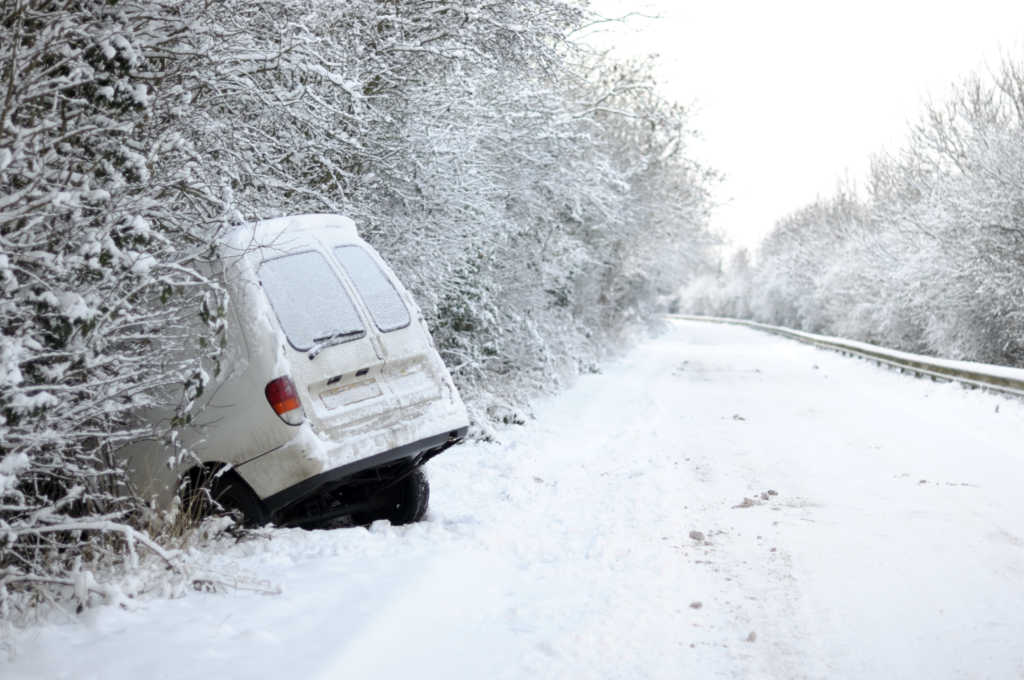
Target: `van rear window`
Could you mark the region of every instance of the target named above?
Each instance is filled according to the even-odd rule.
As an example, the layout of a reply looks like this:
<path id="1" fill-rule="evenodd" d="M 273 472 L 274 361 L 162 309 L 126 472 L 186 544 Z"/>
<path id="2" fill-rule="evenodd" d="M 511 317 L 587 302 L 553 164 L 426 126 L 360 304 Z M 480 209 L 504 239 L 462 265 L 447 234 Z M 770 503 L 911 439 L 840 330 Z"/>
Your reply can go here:
<path id="1" fill-rule="evenodd" d="M 334 249 L 335 254 L 355 286 L 370 312 L 377 327 L 382 331 L 387 332 L 406 327 L 410 322 L 409 312 L 391 281 L 367 252 L 359 246 L 339 246 Z"/>
<path id="2" fill-rule="evenodd" d="M 339 279 L 323 255 L 315 251 L 307 251 L 266 260 L 259 266 L 259 279 L 289 341 L 296 350 L 305 351 L 322 342 L 344 338 L 347 334 L 359 338 L 365 330 L 353 303 Z"/>

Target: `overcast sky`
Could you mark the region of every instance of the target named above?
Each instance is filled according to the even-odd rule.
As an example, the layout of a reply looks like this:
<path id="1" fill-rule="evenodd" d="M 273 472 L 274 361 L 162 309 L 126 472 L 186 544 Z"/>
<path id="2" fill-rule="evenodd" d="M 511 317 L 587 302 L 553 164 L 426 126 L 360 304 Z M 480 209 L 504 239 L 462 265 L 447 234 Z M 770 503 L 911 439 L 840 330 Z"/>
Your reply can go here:
<path id="1" fill-rule="evenodd" d="M 996 68 L 1004 53 L 1024 58 L 1024 0 L 975 0 L 966 3 L 941 0 L 865 0 L 838 2 L 817 0 L 592 0 L 592 7 L 610 17 L 635 12 L 661 16 L 656 19 L 634 18 L 597 38 L 628 56 L 656 52 L 660 54 L 658 74 L 666 95 L 683 103 L 695 103 L 693 124 L 704 137 L 696 151 L 704 161 L 726 174 L 718 198 L 727 204 L 717 212 L 713 224 L 737 245 L 754 248 L 778 218 L 833 190 L 842 176 L 863 180 L 871 154 L 898 146 L 929 96 L 940 100 L 952 82 L 969 72 Z"/>

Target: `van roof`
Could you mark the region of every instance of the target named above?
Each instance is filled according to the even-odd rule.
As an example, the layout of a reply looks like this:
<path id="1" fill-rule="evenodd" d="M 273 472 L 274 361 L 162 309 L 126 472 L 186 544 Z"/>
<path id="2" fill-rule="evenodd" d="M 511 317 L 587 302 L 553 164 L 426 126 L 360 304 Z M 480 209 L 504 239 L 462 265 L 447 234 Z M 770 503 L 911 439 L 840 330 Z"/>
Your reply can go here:
<path id="1" fill-rule="evenodd" d="M 288 234 L 303 232 L 313 236 L 324 234 L 327 240 L 358 240 L 359 236 L 354 221 L 347 217 L 334 214 L 307 214 L 275 218 L 248 223 L 229 230 L 223 237 L 223 241 L 231 247 L 244 250 L 255 245 L 263 245 L 278 243 Z"/>

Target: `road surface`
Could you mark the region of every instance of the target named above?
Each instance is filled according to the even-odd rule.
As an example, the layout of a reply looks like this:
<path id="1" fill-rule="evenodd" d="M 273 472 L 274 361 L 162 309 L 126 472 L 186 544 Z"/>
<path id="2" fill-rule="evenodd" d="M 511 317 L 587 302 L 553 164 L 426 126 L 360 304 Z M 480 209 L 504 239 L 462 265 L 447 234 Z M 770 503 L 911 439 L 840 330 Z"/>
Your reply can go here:
<path id="1" fill-rule="evenodd" d="M 219 543 L 193 555 L 208 573 L 258 589 L 140 599 L 127 608 L 106 607 L 13 634 L 0 668 L 2 678 L 400 678 L 1024 678 L 1024 408 L 1019 400 L 908 377 L 874 365 L 743 328 L 673 320 L 664 333 L 558 395 L 538 401 L 530 423 L 501 432 L 502 442 L 464 445 L 429 463 L 433 502 L 425 523 L 328 531 L 274 530 L 255 540 Z"/>

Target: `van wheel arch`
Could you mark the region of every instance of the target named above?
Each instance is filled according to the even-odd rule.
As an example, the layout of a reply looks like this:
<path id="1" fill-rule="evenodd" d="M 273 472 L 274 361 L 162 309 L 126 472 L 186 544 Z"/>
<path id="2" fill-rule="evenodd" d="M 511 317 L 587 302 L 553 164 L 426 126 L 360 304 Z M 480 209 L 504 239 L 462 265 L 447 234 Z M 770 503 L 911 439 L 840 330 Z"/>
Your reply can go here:
<path id="1" fill-rule="evenodd" d="M 180 477 L 179 492 L 183 511 L 192 521 L 197 521 L 206 516 L 225 512 L 236 515 L 241 515 L 240 522 L 246 526 L 261 526 L 269 521 L 268 513 L 262 501 L 247 482 L 227 464 L 218 462 L 207 462 L 191 468 Z"/>

